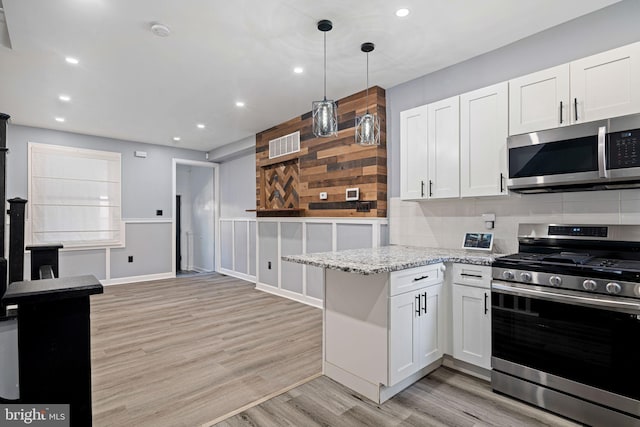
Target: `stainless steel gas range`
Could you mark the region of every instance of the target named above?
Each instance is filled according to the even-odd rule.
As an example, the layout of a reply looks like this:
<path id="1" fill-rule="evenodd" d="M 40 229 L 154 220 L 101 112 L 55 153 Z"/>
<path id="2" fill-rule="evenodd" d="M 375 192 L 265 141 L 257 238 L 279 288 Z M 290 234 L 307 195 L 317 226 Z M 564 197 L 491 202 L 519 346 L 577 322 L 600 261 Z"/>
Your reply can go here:
<path id="1" fill-rule="evenodd" d="M 492 388 L 496 391 L 514 397 L 590 425 L 640 426 L 640 225 L 570 225 L 520 224 L 519 229 L 519 253 L 497 258 L 493 265 L 492 299 Z"/>

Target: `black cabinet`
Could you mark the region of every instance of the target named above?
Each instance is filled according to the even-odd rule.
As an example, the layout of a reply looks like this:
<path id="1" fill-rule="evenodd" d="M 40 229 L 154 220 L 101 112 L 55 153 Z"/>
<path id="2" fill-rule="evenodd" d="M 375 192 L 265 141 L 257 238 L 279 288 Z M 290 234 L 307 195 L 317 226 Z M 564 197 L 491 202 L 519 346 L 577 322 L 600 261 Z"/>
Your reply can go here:
<path id="1" fill-rule="evenodd" d="M 90 321 L 90 295 L 104 292 L 102 286 L 94 276 L 78 276 L 62 278 L 11 283 L 3 299 L 4 304 L 18 304 L 18 342 L 20 402 L 39 404 L 70 404 L 70 412 L 71 426 L 92 426 L 91 386 Z"/>

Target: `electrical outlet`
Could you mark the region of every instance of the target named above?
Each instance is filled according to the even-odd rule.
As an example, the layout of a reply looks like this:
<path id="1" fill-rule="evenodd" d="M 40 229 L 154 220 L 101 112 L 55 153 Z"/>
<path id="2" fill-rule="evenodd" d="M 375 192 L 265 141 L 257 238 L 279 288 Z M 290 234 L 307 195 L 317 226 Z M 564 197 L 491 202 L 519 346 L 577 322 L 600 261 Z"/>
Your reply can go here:
<path id="1" fill-rule="evenodd" d="M 327 200 L 328 196 L 327 192 L 320 192 L 319 194 L 319 198 L 322 200 Z"/>
<path id="2" fill-rule="evenodd" d="M 359 212 L 370 212 L 371 207 L 371 203 L 369 202 L 356 202 L 356 211 Z"/>
<path id="3" fill-rule="evenodd" d="M 268 263 L 268 269 L 270 270 L 272 268 L 272 264 L 270 260 Z"/>
<path id="4" fill-rule="evenodd" d="M 163 215 L 163 211 L 161 210 L 156 210 L 156 216 L 161 216 Z"/>
<path id="5" fill-rule="evenodd" d="M 133 256 L 128 256 L 128 262 L 131 263 L 133 262 Z"/>

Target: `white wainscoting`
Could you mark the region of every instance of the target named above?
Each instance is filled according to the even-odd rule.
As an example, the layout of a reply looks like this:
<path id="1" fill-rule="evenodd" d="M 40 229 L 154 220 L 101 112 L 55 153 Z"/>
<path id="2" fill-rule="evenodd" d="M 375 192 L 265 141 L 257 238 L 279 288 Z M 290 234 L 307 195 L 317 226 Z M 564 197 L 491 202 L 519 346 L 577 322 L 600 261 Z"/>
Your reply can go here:
<path id="1" fill-rule="evenodd" d="M 322 268 L 282 261 L 281 256 L 287 255 L 384 246 L 388 244 L 388 222 L 386 218 L 357 219 L 347 218 L 258 218 L 256 225 L 256 288 L 260 290 L 288 298 L 317 307 L 322 307 L 322 300 L 324 284 L 324 272 Z"/>
<path id="2" fill-rule="evenodd" d="M 221 218 L 219 221 L 219 240 L 220 244 L 218 272 L 224 274 L 253 282 L 256 281 L 256 218 Z"/>

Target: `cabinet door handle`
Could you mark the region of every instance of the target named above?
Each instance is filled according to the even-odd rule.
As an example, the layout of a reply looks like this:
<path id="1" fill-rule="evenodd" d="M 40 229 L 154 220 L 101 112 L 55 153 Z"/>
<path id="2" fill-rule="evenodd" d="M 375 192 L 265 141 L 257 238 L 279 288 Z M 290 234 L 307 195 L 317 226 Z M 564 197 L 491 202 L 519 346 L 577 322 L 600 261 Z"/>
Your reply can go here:
<path id="1" fill-rule="evenodd" d="M 560 101 L 560 124 L 564 123 L 563 122 L 563 103 L 564 102 Z"/>
<path id="2" fill-rule="evenodd" d="M 432 197 L 433 196 L 432 187 L 433 183 L 432 180 L 429 180 L 429 197 Z"/>
<path id="3" fill-rule="evenodd" d="M 429 278 L 429 275 L 423 275 L 425 276 L 418 277 L 413 279 L 414 283 L 415 282 L 428 278 Z"/>
<path id="4" fill-rule="evenodd" d="M 420 316 L 421 310 L 421 299 L 420 295 L 416 295 L 415 299 L 416 301 L 416 306 L 415 313 L 419 316 Z"/>
<path id="5" fill-rule="evenodd" d="M 575 117 L 575 121 L 578 121 L 578 105 L 577 98 L 574 98 L 574 107 Z"/>
<path id="6" fill-rule="evenodd" d="M 503 193 L 504 191 L 504 177 L 503 173 L 500 173 L 500 193 Z"/>
<path id="7" fill-rule="evenodd" d="M 425 196 L 424 189 L 424 182 L 422 179 L 421 184 L 421 197 L 424 197 Z"/>
<path id="8" fill-rule="evenodd" d="M 488 312 L 488 303 L 487 305 L 488 299 L 488 295 L 485 291 L 484 296 L 484 314 L 486 315 Z"/>
<path id="9" fill-rule="evenodd" d="M 423 294 L 424 298 L 424 302 L 423 311 L 426 316 L 427 312 L 427 292 L 424 292 Z"/>

